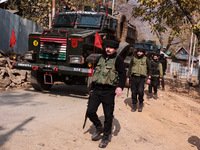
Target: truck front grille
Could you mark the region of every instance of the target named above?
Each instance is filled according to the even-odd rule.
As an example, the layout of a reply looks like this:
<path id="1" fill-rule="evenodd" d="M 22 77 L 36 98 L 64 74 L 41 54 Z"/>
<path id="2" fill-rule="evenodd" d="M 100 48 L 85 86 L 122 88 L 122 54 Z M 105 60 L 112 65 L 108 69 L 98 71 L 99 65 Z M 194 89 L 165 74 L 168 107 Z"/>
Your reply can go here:
<path id="1" fill-rule="evenodd" d="M 62 60 L 66 60 L 66 55 L 67 43 L 67 39 L 57 38 L 47 38 L 41 37 L 40 42 L 41 40 L 40 45 L 40 58 L 43 59 L 47 59 Z"/>

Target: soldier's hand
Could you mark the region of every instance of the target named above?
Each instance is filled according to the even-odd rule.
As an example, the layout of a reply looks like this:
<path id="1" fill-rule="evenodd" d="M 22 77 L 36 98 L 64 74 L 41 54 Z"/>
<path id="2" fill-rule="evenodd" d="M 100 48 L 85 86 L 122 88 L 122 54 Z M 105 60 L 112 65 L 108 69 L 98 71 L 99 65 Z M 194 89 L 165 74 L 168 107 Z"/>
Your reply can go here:
<path id="1" fill-rule="evenodd" d="M 90 90 L 89 93 L 90 96 L 91 94 L 93 91 L 94 90 Z"/>
<path id="2" fill-rule="evenodd" d="M 119 86 L 118 88 L 116 88 L 115 92 L 117 96 L 118 97 L 122 95 L 122 90 Z"/>
<path id="3" fill-rule="evenodd" d="M 129 78 L 126 79 L 127 85 L 129 85 Z"/>
<path id="4" fill-rule="evenodd" d="M 159 78 L 160 83 L 162 80 L 162 78 Z"/>

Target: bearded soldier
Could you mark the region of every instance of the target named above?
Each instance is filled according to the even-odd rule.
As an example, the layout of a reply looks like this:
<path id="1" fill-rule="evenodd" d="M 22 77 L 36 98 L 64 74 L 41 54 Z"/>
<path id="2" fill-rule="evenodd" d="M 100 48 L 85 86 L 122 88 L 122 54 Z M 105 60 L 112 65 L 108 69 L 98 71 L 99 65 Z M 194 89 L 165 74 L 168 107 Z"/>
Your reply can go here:
<path id="1" fill-rule="evenodd" d="M 92 85 L 90 98 L 88 102 L 87 115 L 96 128 L 96 132 L 91 137 L 93 141 L 96 141 L 101 139 L 101 133 L 103 133 L 103 136 L 101 141 L 99 145 L 100 148 L 105 148 L 109 142 L 109 136 L 111 133 L 113 117 L 115 95 L 120 96 L 121 96 L 125 83 L 126 79 L 126 74 L 124 61 L 122 57 L 117 55 L 116 51 L 119 46 L 119 42 L 112 40 L 107 40 L 105 43 L 106 47 L 105 52 L 99 60 L 96 67 L 95 66 L 94 72 L 92 78 Z M 98 108 L 101 103 L 102 103 L 104 114 L 105 119 L 104 124 L 104 128 L 96 113 Z"/>

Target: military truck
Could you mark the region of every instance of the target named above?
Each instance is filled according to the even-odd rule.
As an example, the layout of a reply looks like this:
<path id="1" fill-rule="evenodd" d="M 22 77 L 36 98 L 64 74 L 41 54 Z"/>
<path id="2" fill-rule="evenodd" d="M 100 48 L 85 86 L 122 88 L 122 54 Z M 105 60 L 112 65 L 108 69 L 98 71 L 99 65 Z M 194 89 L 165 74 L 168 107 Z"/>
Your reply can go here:
<path id="1" fill-rule="evenodd" d="M 89 10 L 81 11 L 72 11 L 65 9 L 57 13 L 56 14 L 52 24 L 52 29 L 46 29 L 41 33 L 31 33 L 29 36 L 29 50 L 25 53 L 24 57 L 29 63 L 14 62 L 13 67 L 15 68 L 27 70 L 31 70 L 31 81 L 32 87 L 36 90 L 49 90 L 53 86 L 54 82 L 59 81 L 66 83 L 68 85 L 78 84 L 82 84 L 89 85 L 95 64 L 96 64 L 98 59 L 101 55 L 103 51 L 99 48 L 94 46 L 96 31 L 97 31 L 101 38 L 103 42 L 107 39 L 116 39 L 120 42 L 120 46 L 117 51 L 118 55 L 121 55 L 125 60 L 127 53 L 133 50 L 135 42 L 137 39 L 137 34 L 136 27 L 128 23 L 125 15 L 121 14 L 114 16 L 109 12 L 111 12 L 107 5 L 99 4 L 95 11 Z"/>
<path id="2" fill-rule="evenodd" d="M 135 49 L 142 48 L 144 48 L 147 53 L 147 55 L 150 55 L 154 53 L 158 53 L 159 55 L 160 51 L 160 50 L 156 44 L 156 41 L 150 40 L 143 40 L 140 42 L 136 42 L 135 45 Z"/>

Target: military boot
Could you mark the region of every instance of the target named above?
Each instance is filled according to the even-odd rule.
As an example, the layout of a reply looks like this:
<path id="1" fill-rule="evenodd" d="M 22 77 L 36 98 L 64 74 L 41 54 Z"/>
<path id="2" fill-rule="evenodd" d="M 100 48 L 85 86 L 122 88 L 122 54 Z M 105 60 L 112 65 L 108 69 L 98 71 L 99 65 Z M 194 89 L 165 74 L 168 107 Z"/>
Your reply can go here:
<path id="1" fill-rule="evenodd" d="M 159 98 L 157 97 L 157 93 L 154 94 L 154 99 L 155 99 Z"/>
<path id="2" fill-rule="evenodd" d="M 144 102 L 140 103 L 139 104 L 138 112 L 142 112 L 144 104 L 142 103 Z"/>
<path id="3" fill-rule="evenodd" d="M 137 104 L 133 104 L 131 111 L 134 112 L 135 112 L 137 108 Z"/>
<path id="4" fill-rule="evenodd" d="M 149 95 L 147 95 L 147 99 L 149 99 L 153 97 L 151 92 L 150 94 L 149 92 Z"/>
<path id="5" fill-rule="evenodd" d="M 96 132 L 92 134 L 92 138 L 91 136 L 92 141 L 97 141 L 101 139 L 101 133 L 103 133 L 103 127 L 97 127 L 96 130 Z"/>
<path id="6" fill-rule="evenodd" d="M 104 148 L 108 145 L 109 141 L 108 136 L 103 136 L 102 140 L 99 145 L 100 148 Z"/>

